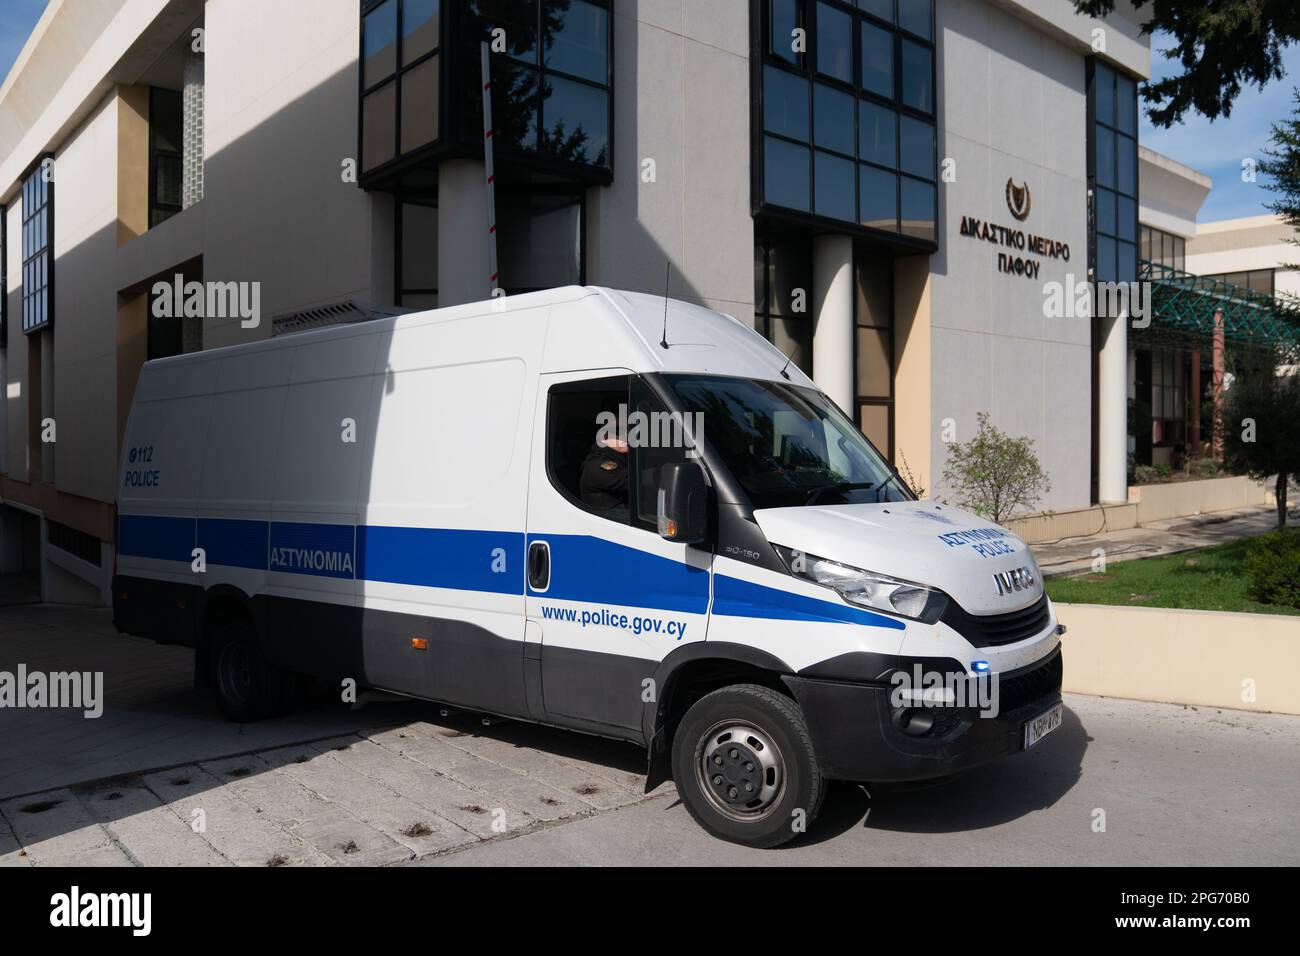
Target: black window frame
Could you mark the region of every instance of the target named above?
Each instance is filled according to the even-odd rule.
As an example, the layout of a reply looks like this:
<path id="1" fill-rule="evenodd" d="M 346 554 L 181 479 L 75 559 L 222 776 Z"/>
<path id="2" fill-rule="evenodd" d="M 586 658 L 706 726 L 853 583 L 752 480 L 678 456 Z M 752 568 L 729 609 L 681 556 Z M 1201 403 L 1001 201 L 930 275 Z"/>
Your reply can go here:
<path id="1" fill-rule="evenodd" d="M 357 77 L 358 97 L 356 154 L 358 186 L 363 189 L 399 190 L 404 174 L 455 157 L 482 158 L 483 138 L 479 117 L 481 100 L 479 26 L 467 0 L 442 0 L 439 9 L 439 48 L 403 66 L 404 0 L 397 0 L 396 73 L 367 87 L 364 74 L 365 16 L 381 6 L 384 0 L 359 0 L 360 17 Z M 364 99 L 434 56 L 439 56 L 438 93 L 439 126 L 437 139 L 408 152 L 401 152 L 402 91 L 400 81 L 395 89 L 393 157 L 367 170 L 364 152 Z M 538 2 L 536 68 L 539 79 L 549 75 L 602 90 L 606 95 L 607 165 L 601 166 L 563 159 L 535 149 L 518 150 L 494 143 L 498 180 L 520 169 L 530 178 L 535 174 L 591 185 L 612 184 L 616 160 L 615 101 L 615 11 L 613 0 L 584 0 L 606 11 L 606 82 L 602 84 L 543 64 L 540 38 L 542 11 Z M 544 104 L 539 87 L 538 133 L 544 120 Z M 494 64 L 499 57 L 526 67 L 526 61 L 515 60 L 506 54 L 492 53 Z"/>
<path id="2" fill-rule="evenodd" d="M 1086 59 L 1087 117 L 1087 179 L 1089 203 L 1089 273 L 1091 281 L 1136 282 L 1141 236 L 1139 219 L 1140 193 L 1140 164 L 1138 156 L 1139 132 L 1139 79 L 1113 64 L 1093 56 Z M 1104 185 L 1099 181 L 1098 152 L 1099 131 L 1106 131 L 1115 139 L 1112 185 Z M 1098 220 L 1099 189 L 1114 195 L 1116 207 L 1115 227 L 1113 231 L 1100 231 Z M 1102 75 L 1111 79 L 1113 87 L 1109 92 L 1112 97 L 1112 122 L 1104 122 L 1098 114 L 1097 102 L 1101 92 L 1098 82 L 1099 70 L 1106 71 Z M 1121 146 L 1126 140 L 1130 143 L 1133 163 L 1133 177 L 1131 192 L 1125 192 L 1120 187 L 1119 174 L 1122 167 Z M 1119 81 L 1121 77 L 1131 82 L 1133 87 L 1132 101 L 1127 106 L 1130 116 L 1131 132 L 1124 129 L 1119 122 L 1121 103 Z M 1099 248 L 1103 239 L 1112 242 L 1115 248 L 1115 270 L 1113 276 L 1103 276 L 1099 271 Z M 1124 199 L 1133 203 L 1131 240 L 1123 238 L 1119 212 Z M 1133 245 L 1133 274 L 1124 273 L 1120 252 L 1122 242 Z"/>
<path id="3" fill-rule="evenodd" d="M 455 0 L 439 0 L 437 17 L 439 22 L 438 45 L 406 64 L 404 46 L 405 6 L 407 0 L 360 0 L 358 65 L 357 160 L 358 180 L 370 177 L 402 164 L 404 160 L 424 155 L 438 148 L 447 137 L 447 103 L 446 86 L 448 74 L 444 52 L 447 48 L 448 8 Z M 440 58 L 438 66 L 438 128 L 435 139 L 406 153 L 402 152 L 402 87 L 405 76 L 435 58 Z M 364 100 L 390 85 L 394 85 L 393 128 L 393 157 L 367 171 L 364 150 Z M 365 18 L 388 2 L 395 4 L 394 72 L 367 87 L 365 73 Z"/>
<path id="4" fill-rule="evenodd" d="M 152 229 L 183 210 L 183 195 L 184 157 L 183 150 L 160 149 L 157 145 L 157 122 L 156 101 L 158 93 L 167 93 L 183 100 L 183 94 L 177 91 L 149 87 L 149 158 L 148 167 L 149 191 L 148 228 Z M 174 159 L 180 167 L 181 182 L 181 201 L 173 204 L 161 201 L 158 194 L 159 158 Z M 182 124 L 181 135 L 183 139 L 183 112 L 184 106 L 181 102 Z M 155 212 L 167 213 L 155 221 Z"/>
<path id="5" fill-rule="evenodd" d="M 45 154 L 36 161 L 22 178 L 22 274 L 23 278 L 21 327 L 25 335 L 53 327 L 55 312 L 55 257 L 54 253 L 55 231 L 55 176 L 45 177 L 44 172 L 48 165 L 53 170 L 54 154 Z M 39 215 L 43 220 L 43 243 L 39 248 L 29 251 L 29 239 L 32 224 Z M 44 319 L 37 323 L 29 322 L 29 302 L 44 293 Z M 38 288 L 33 287 L 29 279 L 38 260 L 44 259 L 44 284 Z M 43 202 L 28 212 L 31 191 L 38 183 L 42 185 Z"/>
<path id="6" fill-rule="evenodd" d="M 897 3 L 891 3 L 892 22 L 881 20 L 849 0 L 788 0 L 796 4 L 796 20 L 805 31 L 806 47 L 797 64 L 773 51 L 773 0 L 751 0 L 751 199 L 753 216 L 822 228 L 882 241 L 899 248 L 932 253 L 939 249 L 940 188 L 938 149 L 939 142 L 937 85 L 938 53 L 934 38 L 937 27 L 937 3 L 930 6 L 930 37 L 915 34 L 898 24 Z M 770 68 L 781 70 L 808 82 L 809 139 L 805 142 L 781 133 L 767 132 L 765 118 L 765 71 Z M 768 136 L 808 151 L 808 210 L 780 206 L 765 199 L 765 147 Z M 848 83 L 817 71 L 817 20 L 819 3 L 852 17 L 852 80 Z M 853 156 L 816 145 L 816 88 L 819 83 L 853 96 Z M 853 220 L 817 214 L 816 157 L 819 152 L 853 162 Z M 888 30 L 892 40 L 892 97 L 886 97 L 862 87 L 862 24 Z M 860 118 L 862 101 L 885 107 L 894 114 L 894 164 L 889 168 L 861 155 Z M 865 167 L 894 177 L 894 231 L 865 226 L 861 222 L 861 181 Z M 932 111 L 926 112 L 903 102 L 902 50 L 904 41 L 926 48 L 930 55 L 930 88 Z M 902 169 L 902 118 L 906 116 L 923 122 L 933 130 L 934 148 L 931 179 Z M 930 188 L 933 199 L 933 234 L 930 238 L 904 233 L 903 196 L 905 179 Z"/>

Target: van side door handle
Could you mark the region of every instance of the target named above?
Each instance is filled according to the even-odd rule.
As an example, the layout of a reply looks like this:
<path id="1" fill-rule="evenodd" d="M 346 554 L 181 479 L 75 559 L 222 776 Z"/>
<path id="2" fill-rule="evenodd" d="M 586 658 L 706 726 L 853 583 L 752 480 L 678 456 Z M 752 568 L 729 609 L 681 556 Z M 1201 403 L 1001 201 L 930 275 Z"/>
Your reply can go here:
<path id="1" fill-rule="evenodd" d="M 528 582 L 531 589 L 535 591 L 544 592 L 549 588 L 550 562 L 549 544 L 545 541 L 533 541 L 529 547 L 527 562 Z"/>

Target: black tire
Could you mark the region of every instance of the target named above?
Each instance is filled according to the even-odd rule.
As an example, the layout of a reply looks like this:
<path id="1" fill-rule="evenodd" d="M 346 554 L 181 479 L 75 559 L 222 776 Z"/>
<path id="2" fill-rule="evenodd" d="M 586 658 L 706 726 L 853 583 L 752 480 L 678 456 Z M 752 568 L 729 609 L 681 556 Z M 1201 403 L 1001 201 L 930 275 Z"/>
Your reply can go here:
<path id="1" fill-rule="evenodd" d="M 819 812 L 827 786 L 818 767 L 808 729 L 796 701 L 762 685 L 742 684 L 725 687 L 706 695 L 692 705 L 676 728 L 672 748 L 673 777 L 680 795 L 690 814 L 704 829 L 723 840 L 762 849 L 778 846 L 805 832 Z"/>
<path id="2" fill-rule="evenodd" d="M 240 723 L 257 721 L 278 713 L 283 705 L 284 675 L 266 660 L 260 649 L 255 630 L 248 621 L 236 621 L 223 626 L 217 636 L 210 655 L 212 680 L 220 708 L 228 719 Z"/>

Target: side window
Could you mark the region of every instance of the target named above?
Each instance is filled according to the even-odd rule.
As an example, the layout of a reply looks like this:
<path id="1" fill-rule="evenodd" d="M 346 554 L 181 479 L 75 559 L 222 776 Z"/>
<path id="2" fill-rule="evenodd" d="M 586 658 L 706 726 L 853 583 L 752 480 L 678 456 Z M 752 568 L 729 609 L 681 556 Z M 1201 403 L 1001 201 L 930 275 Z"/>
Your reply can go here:
<path id="1" fill-rule="evenodd" d="M 684 460 L 687 447 L 694 437 L 690 432 L 687 422 L 677 415 L 672 415 L 641 379 L 634 379 L 631 386 L 632 402 L 628 433 L 634 472 L 637 477 L 635 492 L 635 525 L 657 532 L 659 472 L 664 464 Z"/>
<path id="2" fill-rule="evenodd" d="M 619 523 L 628 524 L 630 519 L 630 476 L 632 468 L 627 445 L 617 440 L 617 429 L 604 428 L 611 420 L 616 423 L 627 414 L 631 376 L 616 376 L 558 385 L 549 391 L 547 430 L 547 467 L 552 484 L 578 507 Z"/>

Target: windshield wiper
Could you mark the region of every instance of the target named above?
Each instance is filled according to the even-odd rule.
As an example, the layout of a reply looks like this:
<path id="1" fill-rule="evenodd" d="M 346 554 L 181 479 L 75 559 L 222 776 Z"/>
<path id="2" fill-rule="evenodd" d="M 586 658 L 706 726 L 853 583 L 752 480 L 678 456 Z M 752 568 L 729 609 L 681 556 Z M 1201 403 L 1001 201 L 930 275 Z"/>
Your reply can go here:
<path id="1" fill-rule="evenodd" d="M 805 506 L 810 506 L 814 504 L 825 494 L 829 492 L 841 493 L 856 490 L 868 490 L 876 486 L 874 482 L 838 482 L 819 487 L 813 490 L 805 502 Z"/>
<path id="2" fill-rule="evenodd" d="M 881 482 L 877 488 L 876 502 L 882 502 L 882 497 L 881 496 L 888 485 L 899 477 L 897 472 L 891 472 L 889 476 Z"/>

